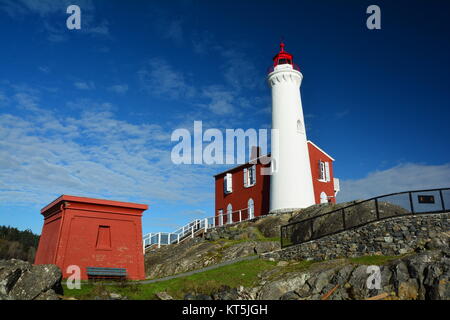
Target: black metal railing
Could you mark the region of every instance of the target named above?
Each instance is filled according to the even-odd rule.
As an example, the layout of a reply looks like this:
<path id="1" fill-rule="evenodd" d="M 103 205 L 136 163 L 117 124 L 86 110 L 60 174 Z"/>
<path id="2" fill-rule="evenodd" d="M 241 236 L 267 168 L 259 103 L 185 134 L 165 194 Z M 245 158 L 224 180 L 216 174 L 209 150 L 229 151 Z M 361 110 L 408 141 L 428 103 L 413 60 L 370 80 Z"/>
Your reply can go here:
<path id="1" fill-rule="evenodd" d="M 450 188 L 443 188 L 439 189 L 434 189 L 410 191 L 388 194 L 361 201 L 329 212 L 290 223 L 281 227 L 281 247 L 283 248 L 317 239 L 344 231 L 360 227 L 373 222 L 390 218 L 395 217 L 428 213 L 441 213 L 450 211 Z"/>

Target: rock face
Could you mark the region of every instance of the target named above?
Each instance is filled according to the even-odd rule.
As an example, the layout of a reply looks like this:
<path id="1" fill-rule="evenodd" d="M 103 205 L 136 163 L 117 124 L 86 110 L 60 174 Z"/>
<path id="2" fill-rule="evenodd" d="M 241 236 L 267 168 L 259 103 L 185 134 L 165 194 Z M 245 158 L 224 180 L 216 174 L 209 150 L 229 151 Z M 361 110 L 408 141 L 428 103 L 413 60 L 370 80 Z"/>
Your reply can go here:
<path id="1" fill-rule="evenodd" d="M 198 269 L 223 262 L 236 259 L 255 254 L 260 254 L 280 249 L 279 235 L 280 226 L 287 223 L 293 214 L 289 213 L 287 214 L 277 214 L 261 216 L 250 221 L 246 221 L 235 225 L 227 225 L 210 230 L 201 238 L 187 239 L 179 244 L 166 246 L 148 251 L 145 256 L 146 274 L 147 278 L 158 278 Z"/>
<path id="2" fill-rule="evenodd" d="M 27 262 L 19 260 L 12 259 L 10 260 L 0 260 L 0 300 L 59 300 L 58 294 L 63 294 L 61 283 L 62 275 L 60 269 L 54 265 L 38 265 L 34 266 Z"/>
<path id="3" fill-rule="evenodd" d="M 257 299 L 280 299 L 299 300 L 320 299 L 332 290 L 329 300 L 358 299 L 365 299 L 386 293 L 390 299 L 412 300 L 419 299 L 446 300 L 450 299 L 450 249 L 426 251 L 394 261 L 380 267 L 381 279 L 381 289 L 368 288 L 367 283 L 369 276 L 368 265 L 341 264 L 336 260 L 336 266 L 331 266 L 327 269 L 320 268 L 316 270 L 312 268 L 306 272 L 296 272 L 285 274 L 275 279 L 267 280 L 268 275 L 262 275 L 262 284 L 257 294 Z"/>
<path id="4" fill-rule="evenodd" d="M 198 269 L 223 262 L 251 255 L 272 251 L 280 248 L 279 242 L 273 241 L 256 241 L 250 240 L 248 241 L 235 243 L 227 241 L 206 241 L 200 238 L 194 238 L 176 245 L 165 246 L 155 251 L 146 254 L 145 259 L 147 277 L 152 278 L 158 278 Z"/>
<path id="5" fill-rule="evenodd" d="M 318 263 L 303 271 L 283 272 L 281 268 L 263 272 L 259 276 L 259 282 L 253 288 L 234 288 L 224 287 L 210 296 L 189 294 L 184 298 L 192 300 L 204 300 L 208 299 L 221 300 L 316 300 L 324 299 L 331 300 L 360 300 L 377 297 L 392 300 L 450 300 L 450 251 L 447 247 L 440 250 L 429 250 L 398 259 L 378 267 L 380 272 L 380 288 L 367 286 L 370 273 L 369 265 L 361 265 L 352 263 L 345 259 L 341 259 Z"/>
<path id="6" fill-rule="evenodd" d="M 440 214 L 423 214 L 412 216 L 395 217 L 371 223 L 362 227 L 353 229 L 311 241 L 285 248 L 281 250 L 261 255 L 265 258 L 272 258 L 276 260 L 325 260 L 334 259 L 340 257 L 352 257 L 375 254 L 390 255 L 397 255 L 412 252 L 417 248 L 439 246 L 443 244 L 449 245 L 450 223 L 450 213 L 442 213 Z"/>

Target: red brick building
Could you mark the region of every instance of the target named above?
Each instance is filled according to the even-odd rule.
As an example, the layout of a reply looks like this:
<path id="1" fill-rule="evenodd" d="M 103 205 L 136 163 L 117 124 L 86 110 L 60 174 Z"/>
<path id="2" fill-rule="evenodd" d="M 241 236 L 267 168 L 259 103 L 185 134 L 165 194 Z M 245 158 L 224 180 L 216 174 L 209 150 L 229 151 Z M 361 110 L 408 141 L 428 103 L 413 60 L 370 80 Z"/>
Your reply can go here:
<path id="1" fill-rule="evenodd" d="M 268 214 L 270 206 L 270 175 L 263 175 L 261 169 L 266 168 L 270 171 L 270 161 L 267 156 L 260 156 L 258 152 L 254 149 L 251 159 L 257 159 L 215 175 L 215 205 L 216 225 L 226 224 L 228 223 Z M 336 203 L 335 195 L 339 189 L 338 179 L 334 179 L 333 170 L 333 163 L 334 159 L 312 142 L 307 141 L 315 200 L 316 204 L 329 202 Z"/>
<path id="2" fill-rule="evenodd" d="M 63 195 L 42 209 L 41 213 L 44 217 L 44 223 L 34 264 L 54 264 L 60 267 L 64 278 L 68 278 L 67 267 L 71 265 L 80 266 L 82 279 L 88 279 L 86 267 L 109 268 L 125 268 L 129 279 L 136 280 L 145 279 L 145 275 L 142 242 L 142 231 L 141 220 L 142 214 L 148 207 L 147 205 Z"/>

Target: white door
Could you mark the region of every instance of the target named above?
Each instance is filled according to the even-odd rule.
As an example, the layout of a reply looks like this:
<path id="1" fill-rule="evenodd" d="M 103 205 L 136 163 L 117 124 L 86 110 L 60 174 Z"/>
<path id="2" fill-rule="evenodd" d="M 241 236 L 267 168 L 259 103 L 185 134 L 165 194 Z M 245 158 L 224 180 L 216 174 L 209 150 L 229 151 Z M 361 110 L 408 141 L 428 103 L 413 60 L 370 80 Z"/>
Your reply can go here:
<path id="1" fill-rule="evenodd" d="M 325 192 L 321 192 L 320 197 L 320 201 L 321 205 L 323 203 L 328 203 L 328 198 Z"/>
<path id="2" fill-rule="evenodd" d="M 232 223 L 232 206 L 230 203 L 227 207 L 227 223 L 230 223 L 228 224 Z"/>
<path id="3" fill-rule="evenodd" d="M 250 198 L 248 202 L 248 219 L 253 219 L 254 217 L 254 201 Z"/>

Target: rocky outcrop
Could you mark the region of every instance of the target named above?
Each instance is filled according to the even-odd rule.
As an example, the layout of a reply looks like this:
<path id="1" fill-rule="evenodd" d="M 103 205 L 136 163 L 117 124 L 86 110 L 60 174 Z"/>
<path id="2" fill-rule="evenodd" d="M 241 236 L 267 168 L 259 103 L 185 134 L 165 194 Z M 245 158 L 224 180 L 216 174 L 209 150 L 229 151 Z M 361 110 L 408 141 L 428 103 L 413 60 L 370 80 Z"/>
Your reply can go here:
<path id="1" fill-rule="evenodd" d="M 365 255 L 377 254 L 388 255 L 397 255 L 415 251 L 418 248 L 422 248 L 427 245 L 432 241 L 444 244 L 449 245 L 450 225 L 450 213 L 442 213 L 440 214 L 423 214 L 411 216 L 396 217 L 371 223 L 362 227 L 349 230 L 297 245 L 261 255 L 265 258 L 272 258 L 276 260 L 325 260 L 334 259 L 340 257 L 355 257 Z"/>
<path id="2" fill-rule="evenodd" d="M 0 300 L 59 300 L 58 295 L 63 293 L 61 282 L 62 275 L 60 269 L 54 265 L 36 265 L 34 266 L 27 262 L 14 259 L 9 260 L 0 260 Z"/>
<path id="3" fill-rule="evenodd" d="M 326 294 L 331 292 L 328 299 L 334 300 L 363 299 L 383 295 L 389 299 L 413 300 L 418 299 L 446 300 L 450 299 L 450 253 L 449 249 L 427 251 L 390 262 L 386 265 L 380 266 L 381 280 L 381 289 L 369 288 L 367 283 L 370 273 L 367 265 L 341 264 L 335 261 L 336 265 L 326 269 L 320 268 L 316 270 L 312 268 L 306 272 L 297 272 L 284 274 L 275 279 L 270 279 L 270 275 L 261 275 L 262 286 L 257 291 L 256 299 L 278 299 L 299 300 L 322 299 Z"/>
<path id="4" fill-rule="evenodd" d="M 252 240 L 240 242 L 226 241 L 206 241 L 200 238 L 193 238 L 179 244 L 163 247 L 153 252 L 146 254 L 145 261 L 147 278 L 159 278 L 185 272 L 203 268 L 212 265 L 256 254 L 272 251 L 280 248 L 279 242 L 275 241 L 256 241 Z"/>
<path id="5" fill-rule="evenodd" d="M 251 288 L 241 287 L 237 288 L 223 287 L 213 294 L 206 295 L 199 292 L 186 294 L 184 299 L 191 300 L 320 300 L 352 300 L 375 299 L 404 300 L 450 300 L 450 251 L 447 247 L 436 250 L 427 250 L 388 262 L 384 265 L 378 267 L 380 272 L 380 288 L 367 286 L 370 273 L 369 265 L 353 263 L 346 259 L 341 259 L 317 263 L 301 271 L 290 271 L 294 265 L 287 263 L 292 267 L 286 270 L 285 265 L 260 273 L 258 284 Z"/>

